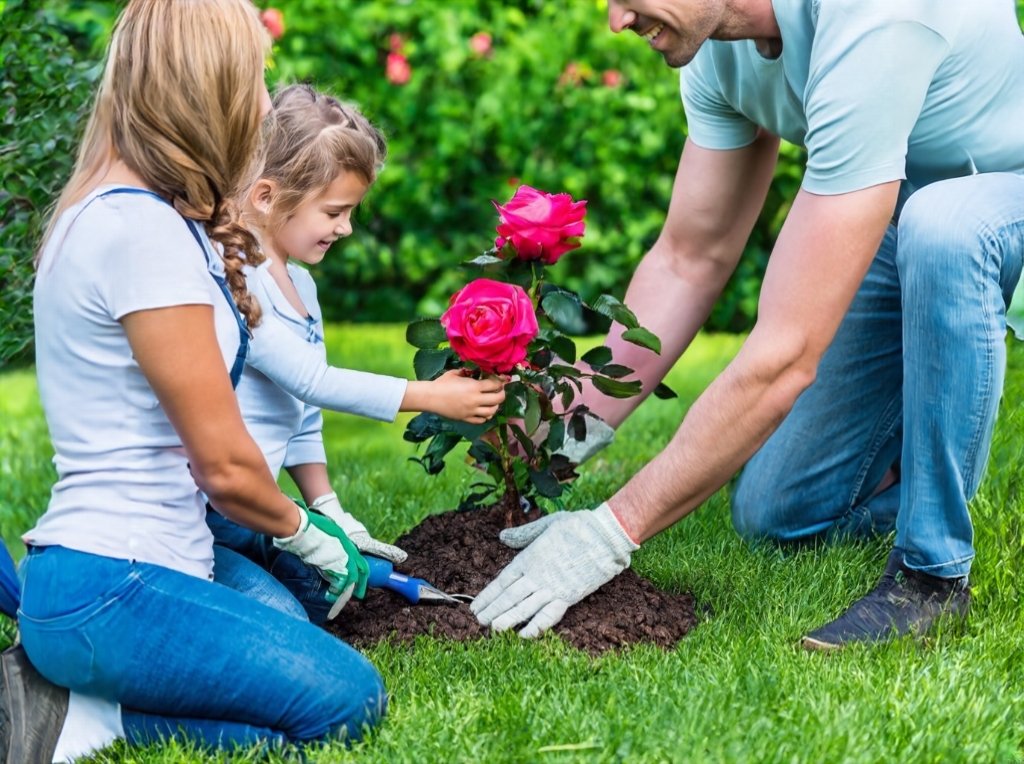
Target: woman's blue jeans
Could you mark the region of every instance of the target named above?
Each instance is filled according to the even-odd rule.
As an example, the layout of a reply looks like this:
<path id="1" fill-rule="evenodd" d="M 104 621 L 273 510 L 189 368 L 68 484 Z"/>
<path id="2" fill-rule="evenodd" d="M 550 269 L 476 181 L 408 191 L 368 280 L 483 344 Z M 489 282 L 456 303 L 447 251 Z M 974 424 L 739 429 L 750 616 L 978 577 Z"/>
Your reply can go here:
<path id="1" fill-rule="evenodd" d="M 257 600 L 256 582 L 262 579 L 269 597 L 289 596 L 264 570 L 239 555 L 219 549 L 216 564 L 235 581 L 248 581 L 250 594 L 156 565 L 110 558 L 54 546 L 32 548 L 20 566 L 23 590 L 18 620 L 23 646 L 39 672 L 54 683 L 80 692 L 121 702 L 126 735 L 133 744 L 144 744 L 178 736 L 213 748 L 357 738 L 366 726 L 377 723 L 385 711 L 386 697 L 380 675 L 363 656 L 333 636 L 306 621 L 298 607 L 286 613 Z"/>
<path id="2" fill-rule="evenodd" d="M 860 536 L 896 530 L 896 543 L 909 567 L 942 577 L 966 576 L 974 556 L 973 531 L 967 507 L 984 473 L 1005 375 L 1006 309 L 1021 274 L 1024 251 L 1024 175 L 990 173 L 937 182 L 911 195 L 897 223 L 890 226 L 872 265 L 837 334 L 819 366 L 817 379 L 799 398 L 789 416 L 750 461 L 739 479 L 732 501 L 734 525 L 743 537 L 788 541 L 818 537 Z M 876 495 L 871 495 L 889 468 L 899 464 L 900 482 Z"/>
<path id="3" fill-rule="evenodd" d="M 208 506 L 207 524 L 213 534 L 218 556 L 226 549 L 238 553 L 269 573 L 279 585 L 271 591 L 266 575 L 253 580 L 247 568 L 239 570 L 233 565 L 225 580 L 220 573 L 215 572 L 216 579 L 286 612 L 303 612 L 310 622 L 317 625 L 324 625 L 334 600 L 329 598 L 329 585 L 316 569 L 306 564 L 295 555 L 275 548 L 272 537 L 240 526 Z"/>

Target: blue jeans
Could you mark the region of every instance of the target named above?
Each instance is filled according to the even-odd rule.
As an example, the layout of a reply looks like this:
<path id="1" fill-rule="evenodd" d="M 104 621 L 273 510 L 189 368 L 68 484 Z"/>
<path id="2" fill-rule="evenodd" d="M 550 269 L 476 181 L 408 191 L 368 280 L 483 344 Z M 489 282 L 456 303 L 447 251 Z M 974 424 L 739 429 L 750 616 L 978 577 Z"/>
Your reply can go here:
<path id="1" fill-rule="evenodd" d="M 300 604 L 310 622 L 317 625 L 324 625 L 333 602 L 327 599 L 329 585 L 317 570 L 307 565 L 294 555 L 278 549 L 273 545 L 272 538 L 239 525 L 208 507 L 207 524 L 214 536 L 217 551 L 224 549 L 232 550 L 250 560 L 269 573 L 291 596 L 292 603 Z M 277 591 L 272 595 L 264 589 L 266 577 L 261 577 L 262 581 L 256 585 L 260 589 L 252 594 L 262 601 L 275 600 L 267 603 L 282 610 L 289 610 L 289 604 L 282 601 Z M 248 591 L 254 584 L 244 578 L 240 581 L 232 574 L 232 580 L 224 582 L 237 590 Z M 221 581 L 220 573 L 215 570 L 216 580 Z"/>
<path id="2" fill-rule="evenodd" d="M 984 472 L 1005 375 L 1006 310 L 1021 273 L 1024 256 L 1024 175 L 989 173 L 933 183 L 910 196 L 897 224 L 890 226 L 871 267 L 819 368 L 816 381 L 800 396 L 788 417 L 745 467 L 732 497 L 733 524 L 743 537 L 788 541 L 821 537 L 856 537 L 896 530 L 896 543 L 908 567 L 941 577 L 966 576 L 974 556 L 973 531 L 968 510 Z M 876 495 L 871 495 L 891 466 L 899 465 L 901 481 Z"/>
<path id="3" fill-rule="evenodd" d="M 177 736 L 215 748 L 358 738 L 364 727 L 378 722 L 385 711 L 386 697 L 380 675 L 363 656 L 333 636 L 292 613 L 282 612 L 226 586 L 151 564 L 109 558 L 50 545 L 31 549 L 21 565 L 23 591 L 18 620 L 23 646 L 38 671 L 53 683 L 80 692 L 121 702 L 125 730 L 130 743 L 142 745 Z M 262 570 L 237 555 L 218 553 L 218 562 L 230 559 L 236 580 L 268 579 L 268 592 L 279 586 Z"/>

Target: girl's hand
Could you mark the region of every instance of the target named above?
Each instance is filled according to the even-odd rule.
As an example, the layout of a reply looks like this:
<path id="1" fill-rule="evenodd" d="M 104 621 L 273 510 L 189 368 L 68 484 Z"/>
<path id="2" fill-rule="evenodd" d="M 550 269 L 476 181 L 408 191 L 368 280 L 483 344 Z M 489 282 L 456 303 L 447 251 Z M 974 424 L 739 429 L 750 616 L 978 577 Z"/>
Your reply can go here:
<path id="1" fill-rule="evenodd" d="M 426 382 L 410 382 L 406 394 L 408 406 L 403 402 L 402 410 L 416 410 L 438 414 L 449 419 L 464 421 L 471 424 L 480 424 L 492 418 L 505 398 L 504 387 L 508 378 L 494 376 L 479 380 L 465 376 L 458 370 L 450 370 L 434 380 Z"/>

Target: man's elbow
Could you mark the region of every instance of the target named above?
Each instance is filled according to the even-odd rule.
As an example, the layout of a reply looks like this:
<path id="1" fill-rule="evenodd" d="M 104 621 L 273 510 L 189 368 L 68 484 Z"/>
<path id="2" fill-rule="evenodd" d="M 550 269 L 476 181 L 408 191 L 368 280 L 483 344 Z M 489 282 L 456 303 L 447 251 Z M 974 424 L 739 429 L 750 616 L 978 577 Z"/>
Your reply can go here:
<path id="1" fill-rule="evenodd" d="M 765 403 L 775 411 L 781 420 L 790 411 L 800 395 L 814 383 L 822 353 L 805 333 L 798 331 L 770 330 L 755 328 L 747 342 L 752 351 L 752 366 L 765 389 Z"/>

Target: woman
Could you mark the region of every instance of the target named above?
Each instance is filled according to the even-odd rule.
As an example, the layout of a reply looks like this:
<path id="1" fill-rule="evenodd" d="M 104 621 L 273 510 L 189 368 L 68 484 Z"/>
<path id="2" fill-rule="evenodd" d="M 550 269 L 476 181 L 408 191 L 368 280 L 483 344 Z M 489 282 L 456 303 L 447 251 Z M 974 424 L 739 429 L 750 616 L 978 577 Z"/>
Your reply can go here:
<path id="1" fill-rule="evenodd" d="M 231 385 L 242 367 L 248 328 L 259 324 L 259 306 L 247 293 L 241 266 L 259 261 L 256 245 L 228 202 L 258 171 L 260 123 L 270 106 L 262 75 L 267 40 L 249 0 L 130 0 L 115 29 L 102 81 L 73 175 L 58 202 L 39 258 L 35 297 L 37 364 L 40 394 L 56 452 L 57 480 L 47 512 L 27 535 L 19 625 L 25 651 L 40 674 L 58 686 L 121 703 L 125 735 L 139 745 L 177 734 L 215 747 L 353 737 L 383 714 L 385 699 L 379 675 L 361 655 L 293 613 L 278 611 L 217 581 L 252 591 L 261 579 L 271 596 L 280 586 L 252 563 L 223 549 L 215 555 L 197 485 L 222 514 L 273 539 L 340 585 L 365 576 L 365 563 L 338 527 L 323 517 L 311 517 L 281 493 L 242 421 Z"/>

